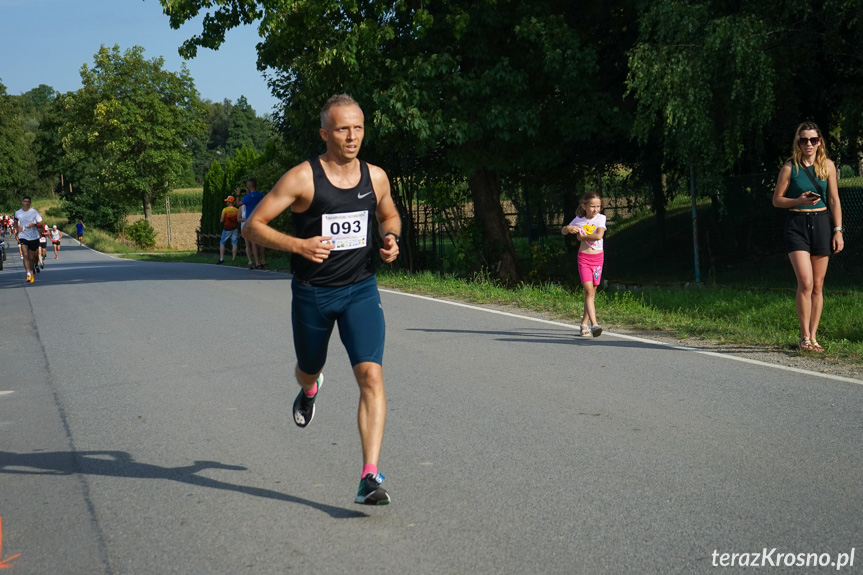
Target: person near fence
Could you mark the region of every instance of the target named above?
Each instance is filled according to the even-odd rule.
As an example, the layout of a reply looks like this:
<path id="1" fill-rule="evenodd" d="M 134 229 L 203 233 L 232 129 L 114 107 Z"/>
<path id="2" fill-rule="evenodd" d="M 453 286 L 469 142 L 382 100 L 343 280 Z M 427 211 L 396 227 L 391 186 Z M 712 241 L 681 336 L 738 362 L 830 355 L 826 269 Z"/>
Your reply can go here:
<path id="1" fill-rule="evenodd" d="M 312 421 L 323 377 L 329 339 L 336 323 L 349 357 L 360 392 L 358 422 L 364 464 L 355 503 L 371 505 L 389 504 L 392 499 L 382 486 L 383 476 L 377 472 L 386 418 L 386 402 L 382 364 L 385 336 L 385 320 L 376 281 L 372 218 L 376 218 L 383 246 L 378 253 L 385 263 L 394 262 L 399 253 L 400 216 L 392 198 L 388 178 L 384 170 L 357 159 L 364 133 L 364 115 L 358 104 L 349 96 L 342 94 L 330 98 L 322 109 L 320 135 L 326 145 L 325 153 L 300 164 L 285 173 L 252 213 L 245 229 L 245 235 L 260 245 L 291 252 L 292 282 L 292 324 L 297 363 L 295 374 L 301 388 L 293 405 L 294 422 L 304 428 Z M 292 211 L 296 236 L 286 235 L 268 224 L 287 209 Z"/>
<path id="2" fill-rule="evenodd" d="M 242 200 L 242 204 L 246 208 L 245 213 L 246 221 L 248 218 L 263 198 L 263 193 L 257 189 L 257 182 L 256 178 L 249 178 L 246 182 L 248 191 Z M 254 269 L 266 269 L 267 265 L 266 260 L 266 248 L 246 239 L 247 245 L 247 249 L 251 248 L 254 255 L 255 265 Z"/>
<path id="3" fill-rule="evenodd" d="M 249 269 L 257 269 L 260 265 L 257 250 L 255 244 L 244 237 L 243 230 L 248 219 L 248 215 L 252 212 L 248 208 L 247 204 L 243 202 L 248 192 L 243 189 L 238 189 L 234 192 L 241 194 L 237 197 L 241 197 L 238 215 L 238 221 L 240 224 L 240 234 L 244 239 L 245 248 Z M 255 261 L 253 263 L 253 256 Z"/>
<path id="4" fill-rule="evenodd" d="M 840 253 L 844 248 L 841 205 L 838 192 L 836 167 L 828 157 L 823 135 L 815 122 L 803 122 L 796 130 L 792 147 L 792 156 L 781 168 L 773 196 L 773 206 L 786 210 L 783 234 L 783 242 L 797 280 L 796 307 L 800 331 L 799 350 L 821 352 L 825 349 L 816 339 L 823 307 L 823 286 L 830 255 Z"/>
<path id="5" fill-rule="evenodd" d="M 232 243 L 232 261 L 236 260 L 238 249 L 238 239 L 239 235 L 238 222 L 238 209 L 235 205 L 235 197 L 230 195 L 224 200 L 227 205 L 222 211 L 220 217 L 220 223 L 223 227 L 220 240 L 219 251 L 219 259 L 217 263 L 220 265 L 224 263 L 225 245 L 229 239 Z"/>
<path id="6" fill-rule="evenodd" d="M 599 337 L 603 330 L 596 317 L 595 304 L 596 289 L 600 283 L 604 259 L 604 234 L 607 228 L 606 216 L 602 214 L 602 198 L 598 192 L 588 191 L 582 198 L 574 219 L 561 229 L 562 235 L 575 234 L 580 243 L 577 255 L 578 273 L 584 292 L 584 310 L 580 330 L 582 336 Z"/>
<path id="7" fill-rule="evenodd" d="M 38 211 L 31 207 L 31 198 L 26 195 L 22 197 L 22 208 L 15 212 L 14 217 L 22 258 L 27 276 L 25 282 L 34 283 L 36 270 L 38 266 L 39 246 L 39 238 L 41 234 L 42 218 Z"/>
<path id="8" fill-rule="evenodd" d="M 54 225 L 50 231 L 53 248 L 55 256 L 55 259 L 59 259 L 59 255 L 61 244 L 61 240 L 62 234 L 56 225 Z"/>

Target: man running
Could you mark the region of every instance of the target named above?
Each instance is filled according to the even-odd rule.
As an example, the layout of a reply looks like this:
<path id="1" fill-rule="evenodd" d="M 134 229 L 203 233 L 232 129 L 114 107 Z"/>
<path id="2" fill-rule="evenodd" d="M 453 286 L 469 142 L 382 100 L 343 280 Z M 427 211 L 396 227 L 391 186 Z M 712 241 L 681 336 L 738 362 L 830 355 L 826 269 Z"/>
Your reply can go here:
<path id="1" fill-rule="evenodd" d="M 358 104 L 349 96 L 343 94 L 331 97 L 322 109 L 320 135 L 326 144 L 326 153 L 288 170 L 250 215 L 243 235 L 261 246 L 291 252 L 292 282 L 292 324 L 297 363 L 295 374 L 301 389 L 294 403 L 293 414 L 296 425 L 306 427 L 315 416 L 315 404 L 324 378 L 321 372 L 326 360 L 328 343 L 335 323 L 349 356 L 360 391 L 358 422 L 364 464 L 355 503 L 381 505 L 390 503 L 390 496 L 381 485 L 384 478 L 377 470 L 386 418 L 386 402 L 382 364 L 385 335 L 385 323 L 376 281 L 371 215 L 376 217 L 383 245 L 379 252 L 383 262 L 392 263 L 398 256 L 401 221 L 391 195 L 389 182 L 384 170 L 357 159 L 364 134 L 364 115 Z M 272 228 L 268 223 L 289 208 L 292 213 L 297 236 L 287 235 Z"/>
<path id="2" fill-rule="evenodd" d="M 34 283 L 35 268 L 40 248 L 39 239 L 41 232 L 42 217 L 36 209 L 31 208 L 31 197 L 24 195 L 22 199 L 22 208 L 15 212 L 14 218 L 24 265 L 27 274 L 26 283 Z"/>

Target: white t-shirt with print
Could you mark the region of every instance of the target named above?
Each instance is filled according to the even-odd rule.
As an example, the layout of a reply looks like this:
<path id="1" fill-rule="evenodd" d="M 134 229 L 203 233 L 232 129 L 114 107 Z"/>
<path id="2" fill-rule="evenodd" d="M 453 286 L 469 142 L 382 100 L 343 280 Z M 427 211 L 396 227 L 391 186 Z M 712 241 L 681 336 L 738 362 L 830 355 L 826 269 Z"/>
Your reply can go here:
<path id="1" fill-rule="evenodd" d="M 15 218 L 21 231 L 19 233 L 19 238 L 29 240 L 38 240 L 40 236 L 40 232 L 39 228 L 35 226 L 31 226 L 31 224 L 37 224 L 43 221 L 41 216 L 36 209 L 31 208 L 27 210 L 20 209 L 15 212 Z"/>
<path id="2" fill-rule="evenodd" d="M 570 222 L 569 226 L 578 226 L 587 234 L 593 234 L 597 229 L 602 228 L 607 229 L 606 216 L 600 213 L 590 219 L 584 218 L 586 217 L 577 216 Z M 603 251 L 603 238 L 595 241 L 587 241 L 588 246 L 594 250 Z"/>

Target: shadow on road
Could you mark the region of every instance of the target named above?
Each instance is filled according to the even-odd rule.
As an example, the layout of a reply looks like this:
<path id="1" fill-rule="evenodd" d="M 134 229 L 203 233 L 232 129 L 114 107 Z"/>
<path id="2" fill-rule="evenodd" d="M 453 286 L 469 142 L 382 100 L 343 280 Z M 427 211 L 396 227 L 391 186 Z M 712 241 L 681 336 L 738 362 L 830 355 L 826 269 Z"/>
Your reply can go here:
<path id="1" fill-rule="evenodd" d="M 642 349 L 674 349 L 669 346 L 659 343 L 654 344 L 650 343 L 617 339 L 604 337 L 596 338 L 579 335 L 577 330 L 561 331 L 535 330 L 510 331 L 488 330 L 433 329 L 424 328 L 409 328 L 405 331 L 415 331 L 429 333 L 473 334 L 497 336 L 497 341 L 515 343 L 532 343 L 574 345 L 585 344 L 589 342 L 612 347 L 628 347 Z"/>
<path id="2" fill-rule="evenodd" d="M 246 467 L 225 464 L 214 461 L 195 461 L 192 465 L 177 467 L 163 467 L 152 464 L 137 462 L 128 452 L 116 451 L 52 452 L 22 454 L 0 451 L 0 473 L 7 474 L 42 475 L 71 475 L 75 474 L 148 479 L 164 479 L 201 487 L 233 491 L 247 495 L 304 505 L 323 512 L 337 519 L 344 519 L 368 517 L 365 513 L 324 504 L 279 492 L 257 487 L 237 485 L 197 475 L 201 471 L 207 469 L 219 469 L 237 471 L 247 471 Z"/>

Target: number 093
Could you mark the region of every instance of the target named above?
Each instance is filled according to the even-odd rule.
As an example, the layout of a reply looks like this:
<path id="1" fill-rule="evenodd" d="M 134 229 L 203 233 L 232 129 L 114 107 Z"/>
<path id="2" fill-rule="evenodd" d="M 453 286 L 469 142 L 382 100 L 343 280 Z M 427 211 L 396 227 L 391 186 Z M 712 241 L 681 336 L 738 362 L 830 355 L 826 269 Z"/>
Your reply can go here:
<path id="1" fill-rule="evenodd" d="M 348 221 L 340 222 L 333 222 L 330 226 L 330 233 L 334 236 L 341 234 L 357 233 L 361 232 L 361 223 L 358 219 L 352 222 Z"/>

